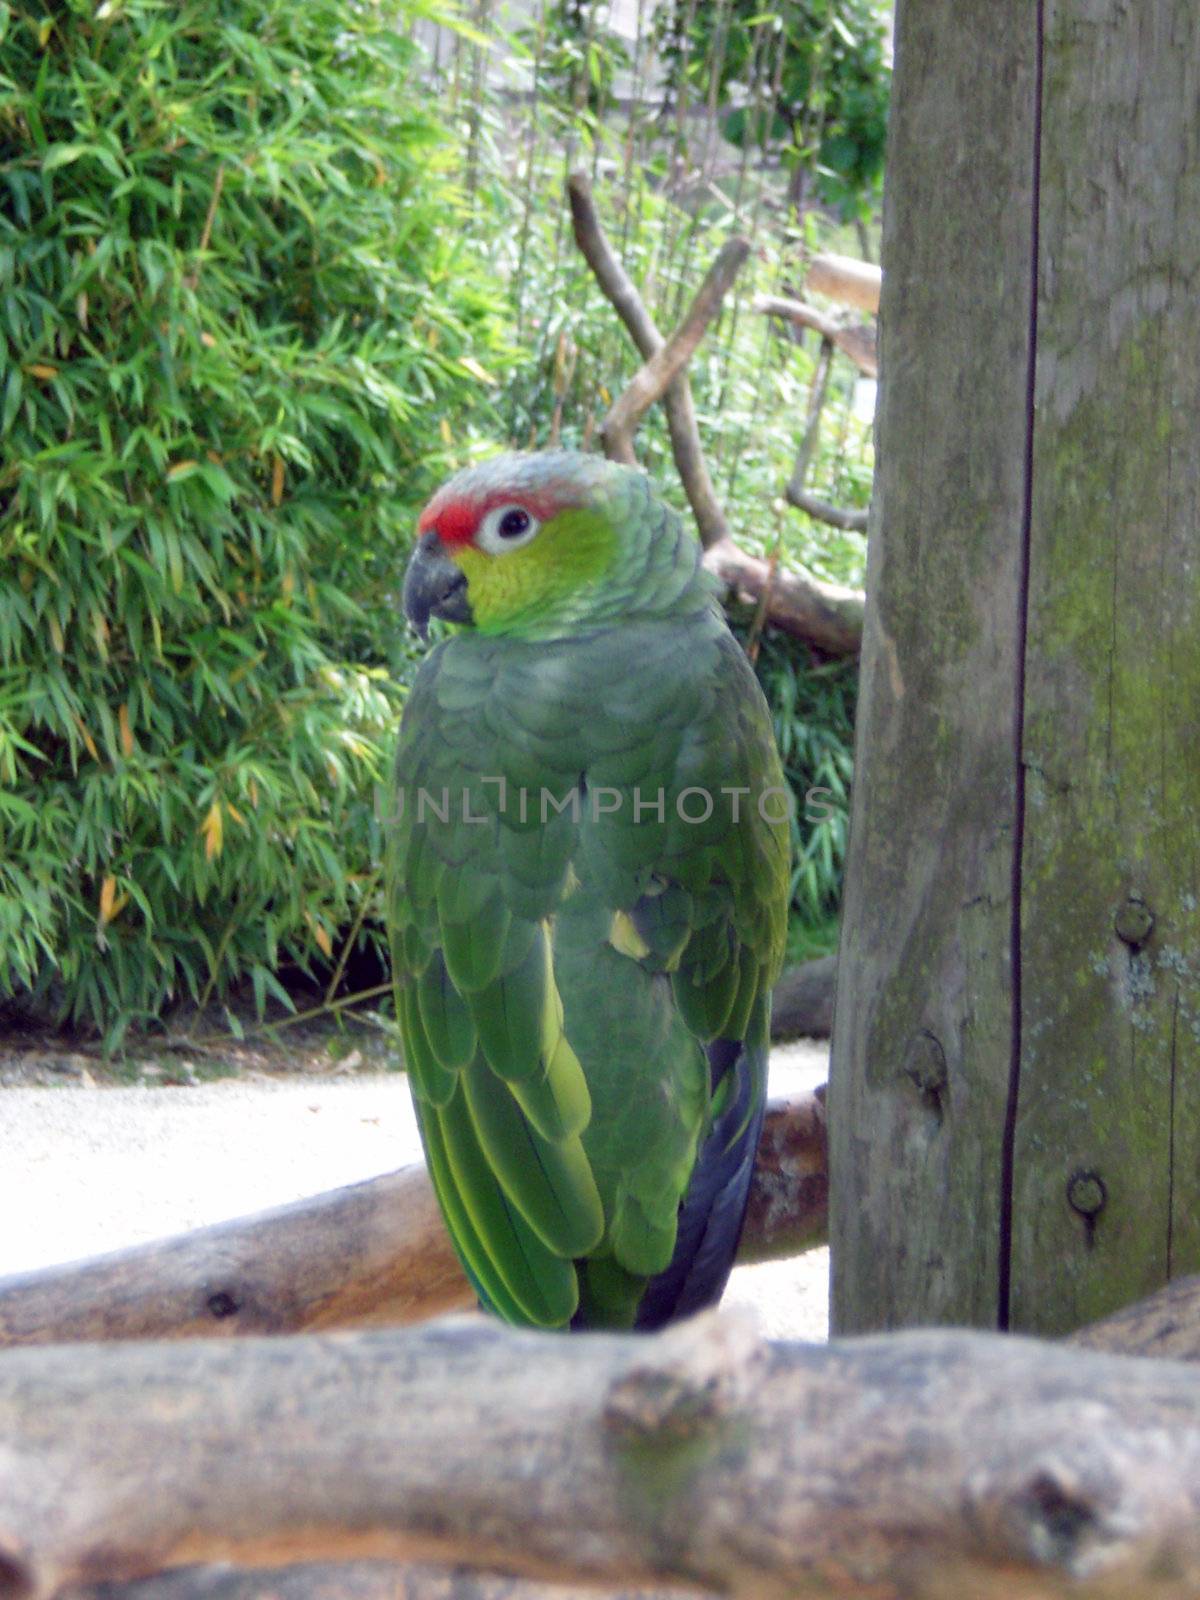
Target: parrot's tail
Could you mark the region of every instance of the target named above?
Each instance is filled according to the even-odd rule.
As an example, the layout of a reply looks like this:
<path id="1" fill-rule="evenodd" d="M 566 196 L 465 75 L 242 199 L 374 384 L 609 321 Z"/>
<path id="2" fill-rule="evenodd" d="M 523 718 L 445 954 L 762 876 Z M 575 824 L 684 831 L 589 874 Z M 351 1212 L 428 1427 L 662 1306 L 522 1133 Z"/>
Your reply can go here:
<path id="1" fill-rule="evenodd" d="M 707 1049 L 712 1089 L 721 1107 L 699 1151 L 690 1184 L 679 1211 L 676 1246 L 669 1266 L 650 1280 L 639 1304 L 635 1326 L 640 1330 L 654 1330 L 719 1302 L 729 1278 L 741 1233 L 766 1102 L 767 1043 L 716 1039 Z"/>

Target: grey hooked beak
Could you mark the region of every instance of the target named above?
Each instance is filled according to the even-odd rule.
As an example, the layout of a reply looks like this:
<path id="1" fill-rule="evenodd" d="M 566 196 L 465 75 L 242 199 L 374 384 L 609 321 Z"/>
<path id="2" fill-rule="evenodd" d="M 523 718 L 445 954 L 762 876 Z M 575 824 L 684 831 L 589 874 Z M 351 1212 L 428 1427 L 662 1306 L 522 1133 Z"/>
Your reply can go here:
<path id="1" fill-rule="evenodd" d="M 469 623 L 473 620 L 467 593 L 467 579 L 461 569 L 443 553 L 437 534 L 431 531 L 420 536 L 406 572 L 403 590 L 403 606 L 406 617 L 424 642 L 428 636 L 428 621 L 431 616 L 454 622 Z"/>

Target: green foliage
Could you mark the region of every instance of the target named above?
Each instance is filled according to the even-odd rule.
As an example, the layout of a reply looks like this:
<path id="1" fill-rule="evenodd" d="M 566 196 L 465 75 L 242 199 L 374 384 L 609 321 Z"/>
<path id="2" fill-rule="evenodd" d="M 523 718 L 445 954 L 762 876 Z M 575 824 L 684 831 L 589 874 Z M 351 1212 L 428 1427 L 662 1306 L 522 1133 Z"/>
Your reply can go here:
<path id="1" fill-rule="evenodd" d="M 656 21 L 674 95 L 704 96 L 713 72 L 724 136 L 739 147 L 748 144 L 776 151 L 792 174 L 791 199 L 797 204 L 810 174 L 821 203 L 836 207 L 843 217 L 868 217 L 881 191 L 890 83 L 881 10 L 875 0 L 792 0 L 766 9 L 754 0 L 724 0 L 703 6 L 677 0 L 659 10 Z"/>
<path id="2" fill-rule="evenodd" d="M 611 106 L 616 72 L 630 64 L 628 51 L 621 36 L 605 24 L 601 14 L 607 9 L 602 0 L 553 0 L 544 8 L 540 42 L 536 31 L 527 31 L 525 37 L 533 41 L 534 50 L 541 49 L 540 71 L 542 82 L 562 108 L 576 118 L 588 118 L 590 128 L 596 127 L 594 119 Z"/>
<path id="3" fill-rule="evenodd" d="M 792 907 L 802 927 L 819 931 L 827 927 L 839 905 L 848 831 L 849 792 L 853 769 L 853 731 L 858 679 L 857 661 L 816 662 L 808 646 L 770 629 L 758 639 L 755 669 L 769 704 L 784 774 L 794 797 Z M 734 619 L 735 630 L 744 638 L 748 630 L 745 621 Z"/>
<path id="4" fill-rule="evenodd" d="M 0 907 L 0 993 L 118 1036 L 131 1018 L 154 1018 L 173 997 L 218 995 L 247 978 L 261 1006 L 284 957 L 304 964 L 361 911 L 377 846 L 371 790 L 402 692 L 381 664 L 396 652 L 395 591 L 415 508 L 480 410 L 507 358 L 490 281 L 464 248 L 442 135 L 414 78 L 402 4 L 68 1 L 51 5 L 0 4 Z"/>

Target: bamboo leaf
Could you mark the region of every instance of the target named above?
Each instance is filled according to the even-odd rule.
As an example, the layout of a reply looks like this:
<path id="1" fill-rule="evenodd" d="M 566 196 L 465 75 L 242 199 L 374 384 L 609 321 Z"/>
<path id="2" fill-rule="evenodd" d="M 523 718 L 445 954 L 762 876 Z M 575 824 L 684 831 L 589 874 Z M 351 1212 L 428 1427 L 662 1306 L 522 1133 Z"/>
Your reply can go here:
<path id="1" fill-rule="evenodd" d="M 219 801 L 214 801 L 206 814 L 199 831 L 203 834 L 205 859 L 210 861 L 220 855 L 223 847 L 223 832 L 222 809 Z"/>

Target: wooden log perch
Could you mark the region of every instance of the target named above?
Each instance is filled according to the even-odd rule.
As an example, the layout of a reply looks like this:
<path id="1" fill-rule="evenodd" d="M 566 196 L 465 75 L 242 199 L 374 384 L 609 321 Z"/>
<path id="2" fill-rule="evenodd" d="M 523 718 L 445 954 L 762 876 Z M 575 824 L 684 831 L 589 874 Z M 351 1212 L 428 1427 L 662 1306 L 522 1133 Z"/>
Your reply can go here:
<path id="1" fill-rule="evenodd" d="M 424 1166 L 413 1167 L 257 1214 L 72 1264 L 0 1279 L 0 1348 L 48 1343 L 275 1334 L 414 1323 L 476 1303 L 454 1256 Z M 822 1093 L 774 1102 L 767 1108 L 739 1261 L 759 1261 L 796 1253 L 823 1241 L 827 1224 L 826 1128 Z"/>
<path id="2" fill-rule="evenodd" d="M 67 1583 L 131 1578 L 186 1563 L 226 1560 L 258 1565 L 365 1557 L 463 1563 L 560 1583 L 683 1584 L 750 1598 L 808 1593 L 1022 1600 L 1062 1595 L 1180 1600 L 1200 1586 L 1200 1376 L 1195 1369 L 975 1332 L 909 1332 L 818 1346 L 762 1344 L 741 1319 L 712 1313 L 653 1337 L 598 1335 L 575 1339 L 506 1330 L 481 1319 L 399 1331 L 263 1340 L 13 1350 L 0 1363 L 0 1592 L 9 1600 L 42 1600 Z"/>
<path id="3" fill-rule="evenodd" d="M 790 1039 L 802 1036 L 829 1038 L 832 1027 L 837 965 L 836 954 L 801 963 L 785 970 L 775 987 L 772 998 L 771 1034 L 773 1039 Z"/>
<path id="4" fill-rule="evenodd" d="M 882 272 L 879 266 L 853 258 L 827 253 L 813 256 L 806 275 L 806 286 L 810 291 L 824 295 L 842 304 L 876 314 L 879 309 L 882 280 Z"/>
<path id="5" fill-rule="evenodd" d="M 828 340 L 850 358 L 864 375 L 873 378 L 878 377 L 878 362 L 875 327 L 839 321 L 807 303 L 780 296 L 758 295 L 753 302 L 753 310 L 757 313 L 779 317 L 798 327 L 812 329 Z"/>
<path id="6" fill-rule="evenodd" d="M 463 1569 L 378 1562 L 347 1562 L 333 1565 L 314 1564 L 263 1571 L 222 1567 L 186 1568 L 129 1584 L 100 1585 L 72 1592 L 70 1600 L 587 1600 L 598 1591 L 570 1586 L 532 1585 L 521 1579 L 501 1578 Z M 1066 1342 L 1116 1353 L 1200 1361 L 1200 1277 L 1177 1280 L 1148 1299 L 1071 1335 Z M 610 1594 L 606 1600 L 675 1600 L 681 1590 L 643 1590 Z"/>
<path id="7" fill-rule="evenodd" d="M 807 640 L 832 656 L 856 655 L 861 646 L 865 601 L 863 591 L 825 582 L 797 569 L 773 569 L 768 561 L 741 549 L 731 540 L 724 540 L 706 550 L 703 564 L 730 588 L 758 603 L 767 594 L 766 616 L 773 625 Z"/>

